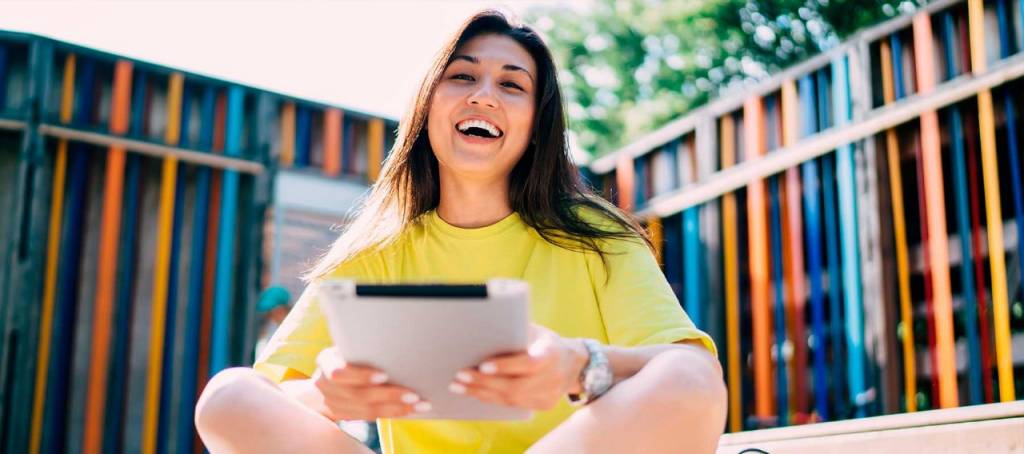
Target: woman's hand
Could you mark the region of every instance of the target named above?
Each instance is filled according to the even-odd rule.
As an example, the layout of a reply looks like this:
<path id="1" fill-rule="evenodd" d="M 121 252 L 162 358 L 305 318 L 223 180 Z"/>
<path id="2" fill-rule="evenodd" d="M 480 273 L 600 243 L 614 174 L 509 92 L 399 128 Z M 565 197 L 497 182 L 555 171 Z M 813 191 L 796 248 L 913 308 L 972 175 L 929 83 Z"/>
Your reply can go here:
<path id="1" fill-rule="evenodd" d="M 469 395 L 486 402 L 535 410 L 545 410 L 553 408 L 568 393 L 578 393 L 580 389 L 579 375 L 588 358 L 585 348 L 579 339 L 566 339 L 543 327 L 533 324 L 531 328 L 532 342 L 527 352 L 494 357 L 482 363 L 476 368 L 459 371 L 449 388 L 451 392 Z"/>
<path id="2" fill-rule="evenodd" d="M 327 416 L 333 420 L 373 420 L 377 418 L 391 418 L 404 416 L 416 411 L 421 412 L 429 411 L 431 406 L 412 391 L 406 388 L 388 383 L 388 378 L 386 374 L 376 369 L 346 363 L 334 346 L 322 351 L 317 358 L 318 367 L 312 378 L 313 384 L 321 395 L 323 407 L 329 410 Z"/>

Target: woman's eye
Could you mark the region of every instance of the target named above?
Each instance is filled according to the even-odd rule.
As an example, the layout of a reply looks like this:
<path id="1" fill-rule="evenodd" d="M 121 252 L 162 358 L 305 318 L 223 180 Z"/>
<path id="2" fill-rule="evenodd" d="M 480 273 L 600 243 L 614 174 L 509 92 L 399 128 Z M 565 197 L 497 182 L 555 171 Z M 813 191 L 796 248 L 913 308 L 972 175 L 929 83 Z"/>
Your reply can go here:
<path id="1" fill-rule="evenodd" d="M 521 91 L 525 91 L 521 86 L 514 82 L 506 82 L 501 85 L 508 87 L 516 89 Z"/>
<path id="2" fill-rule="evenodd" d="M 470 81 L 474 80 L 473 77 L 467 74 L 460 73 L 452 76 L 451 75 L 451 79 L 464 80 Z"/>

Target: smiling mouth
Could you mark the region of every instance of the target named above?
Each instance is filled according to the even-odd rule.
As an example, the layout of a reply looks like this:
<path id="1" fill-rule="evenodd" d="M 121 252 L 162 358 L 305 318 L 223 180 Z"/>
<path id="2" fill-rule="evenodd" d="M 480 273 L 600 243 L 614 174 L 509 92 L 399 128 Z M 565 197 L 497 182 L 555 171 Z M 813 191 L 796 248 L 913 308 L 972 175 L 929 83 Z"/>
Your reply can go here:
<path id="1" fill-rule="evenodd" d="M 456 130 L 461 134 L 465 136 L 470 137 L 489 139 L 495 139 L 503 136 L 503 132 L 493 124 L 482 120 L 466 120 L 456 125 Z"/>

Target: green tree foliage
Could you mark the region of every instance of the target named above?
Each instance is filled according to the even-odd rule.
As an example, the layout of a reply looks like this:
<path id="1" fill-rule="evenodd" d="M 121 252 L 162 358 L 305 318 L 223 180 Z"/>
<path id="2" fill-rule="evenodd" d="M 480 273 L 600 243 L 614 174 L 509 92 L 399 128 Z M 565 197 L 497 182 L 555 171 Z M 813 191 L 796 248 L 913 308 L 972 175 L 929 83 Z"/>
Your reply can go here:
<path id="1" fill-rule="evenodd" d="M 580 148 L 596 156 L 609 152 L 718 96 L 808 58 L 836 44 L 855 31 L 916 7 L 918 0 L 596 0 L 585 9 L 569 8 L 532 10 L 527 19 L 545 34 L 561 69 L 559 76 L 569 105 L 570 124 Z"/>

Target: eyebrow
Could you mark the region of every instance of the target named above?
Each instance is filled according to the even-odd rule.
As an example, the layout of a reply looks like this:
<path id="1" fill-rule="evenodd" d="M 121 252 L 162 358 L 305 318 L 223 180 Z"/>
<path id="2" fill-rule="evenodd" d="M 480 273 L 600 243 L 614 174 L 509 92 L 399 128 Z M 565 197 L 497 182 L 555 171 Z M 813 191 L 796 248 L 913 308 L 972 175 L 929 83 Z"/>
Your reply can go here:
<path id="1" fill-rule="evenodd" d="M 506 64 L 501 69 L 508 71 L 520 71 L 526 74 L 533 82 L 534 80 L 533 75 L 526 69 L 516 65 Z M 479 60 L 475 57 L 468 55 L 459 54 L 452 57 L 452 62 L 459 60 L 463 60 L 475 64 L 479 64 Z"/>

